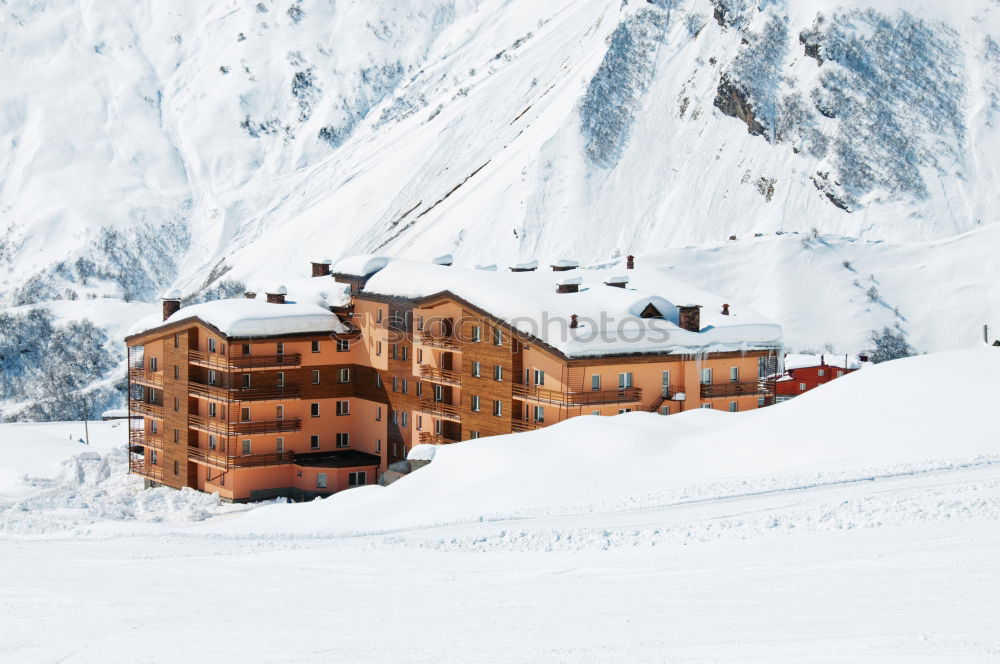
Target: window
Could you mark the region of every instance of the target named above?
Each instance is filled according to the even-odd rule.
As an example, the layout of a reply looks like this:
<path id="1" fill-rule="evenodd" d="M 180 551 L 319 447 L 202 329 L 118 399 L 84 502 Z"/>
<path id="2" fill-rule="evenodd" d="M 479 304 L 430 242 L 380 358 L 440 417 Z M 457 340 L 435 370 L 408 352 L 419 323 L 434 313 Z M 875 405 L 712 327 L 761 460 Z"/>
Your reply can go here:
<path id="1" fill-rule="evenodd" d="M 471 331 L 471 342 L 481 342 L 481 329 L 478 325 L 476 326 L 472 326 Z"/>
<path id="2" fill-rule="evenodd" d="M 243 388 L 249 388 L 251 385 L 251 374 L 242 374 L 242 384 Z"/>
<path id="3" fill-rule="evenodd" d="M 217 417 L 217 404 L 214 402 L 209 402 L 208 407 L 208 412 L 210 417 Z"/>
<path id="4" fill-rule="evenodd" d="M 410 359 L 409 347 L 407 346 L 403 346 L 402 349 L 402 358 L 404 361 Z"/>
<path id="5" fill-rule="evenodd" d="M 734 383 L 739 382 L 739 367 L 730 367 L 729 376 L 730 382 Z"/>
<path id="6" fill-rule="evenodd" d="M 250 407 L 241 407 L 241 422 L 250 422 Z"/>
<path id="7" fill-rule="evenodd" d="M 838 377 L 842 376 L 845 373 L 841 370 L 837 370 L 835 373 L 835 376 Z"/>
<path id="8" fill-rule="evenodd" d="M 276 372 L 276 386 L 282 389 L 285 385 L 285 372 Z"/>
<path id="9" fill-rule="evenodd" d="M 417 415 L 416 425 L 416 429 L 420 432 L 423 428 L 423 424 L 422 415 Z"/>
<path id="10" fill-rule="evenodd" d="M 350 382 L 350 369 L 344 368 L 339 370 L 339 383 L 346 383 Z"/>
<path id="11" fill-rule="evenodd" d="M 310 449 L 314 450 L 318 450 L 320 448 L 319 437 L 318 435 L 310 435 Z"/>
<path id="12" fill-rule="evenodd" d="M 761 408 L 765 406 L 765 398 L 763 397 L 758 397 L 757 402 L 758 409 L 759 408 Z"/>
<path id="13" fill-rule="evenodd" d="M 818 369 L 817 374 L 820 377 L 824 377 L 825 375 L 825 370 L 823 369 Z"/>
<path id="14" fill-rule="evenodd" d="M 534 414 L 533 412 L 535 422 L 544 422 L 544 407 L 540 406 L 534 406 L 533 408 Z"/>
<path id="15" fill-rule="evenodd" d="M 338 432 L 336 435 L 336 447 L 340 448 L 349 446 L 349 433 L 345 432 Z"/>
<path id="16" fill-rule="evenodd" d="M 493 400 L 493 415 L 498 417 L 502 416 L 503 412 L 503 402 L 498 400 Z"/>
<path id="17" fill-rule="evenodd" d="M 398 411 L 394 410 L 395 409 L 390 409 L 390 419 L 391 423 L 395 425 L 398 424 Z"/>
<path id="18" fill-rule="evenodd" d="M 422 316 L 418 316 L 417 321 L 417 329 L 421 331 L 424 329 L 424 317 Z"/>
<path id="19" fill-rule="evenodd" d="M 535 368 L 534 373 L 534 385 L 539 386 L 544 385 L 544 380 L 545 378 L 544 371 Z"/>
<path id="20" fill-rule="evenodd" d="M 348 352 L 350 348 L 349 340 L 345 339 L 336 339 L 336 352 Z"/>
<path id="21" fill-rule="evenodd" d="M 207 379 L 209 385 L 218 385 L 218 378 L 216 370 L 208 370 Z"/>
<path id="22" fill-rule="evenodd" d="M 707 385 L 712 384 L 713 380 L 713 370 L 710 368 L 702 368 L 701 383 Z"/>
<path id="23" fill-rule="evenodd" d="M 215 434 L 210 434 L 208 437 L 208 446 L 210 450 L 217 450 L 217 440 Z"/>
<path id="24" fill-rule="evenodd" d="M 174 334 L 173 343 L 173 344 L 175 348 L 179 348 L 179 334 Z"/>
<path id="25" fill-rule="evenodd" d="M 593 410 L 592 413 L 592 415 L 597 416 L 601 416 L 601 411 L 599 410 Z"/>
<path id="26" fill-rule="evenodd" d="M 662 406 L 659 411 L 660 415 L 669 415 L 670 413 L 670 406 L 666 405 L 667 406 Z"/>
<path id="27" fill-rule="evenodd" d="M 417 397 L 421 397 L 423 392 L 422 387 L 422 383 L 418 381 L 416 384 L 416 395 Z"/>
<path id="28" fill-rule="evenodd" d="M 158 454 L 156 450 L 151 450 L 150 453 L 150 460 L 152 465 L 157 465 L 158 463 Z"/>
<path id="29" fill-rule="evenodd" d="M 618 414 L 623 414 L 627 413 L 632 412 L 632 408 L 622 408 L 618 410 Z"/>
<path id="30" fill-rule="evenodd" d="M 158 357 L 152 356 L 149 363 L 150 365 L 150 372 L 154 372 L 158 371 Z"/>
<path id="31" fill-rule="evenodd" d="M 247 455 L 251 454 L 251 439 L 242 439 L 242 454 Z"/>
<path id="32" fill-rule="evenodd" d="M 179 373 L 180 373 L 179 369 L 179 365 L 174 365 L 174 379 L 178 379 L 180 378 Z"/>
<path id="33" fill-rule="evenodd" d="M 311 341 L 311 352 L 314 353 L 319 353 L 320 351 L 320 341 L 316 340 L 312 340 L 314 341 Z"/>
<path id="34" fill-rule="evenodd" d="M 328 488 L 328 477 L 327 473 L 319 472 L 316 476 L 316 488 L 323 489 Z"/>
<path id="35" fill-rule="evenodd" d="M 376 442 L 376 453 L 380 455 L 382 448 L 382 439 L 377 437 Z"/>
<path id="36" fill-rule="evenodd" d="M 348 483 L 349 487 L 364 486 L 366 483 L 366 471 L 358 471 L 354 472 L 349 472 L 349 481 Z"/>
<path id="37" fill-rule="evenodd" d="M 390 358 L 394 360 L 398 358 L 398 344 L 390 344 Z"/>
<path id="38" fill-rule="evenodd" d="M 406 427 L 408 426 L 408 415 L 409 415 L 407 411 L 402 411 L 401 416 L 401 426 Z"/>
<path id="39" fill-rule="evenodd" d="M 418 364 L 423 363 L 423 349 L 419 348 L 417 350 L 416 356 L 416 360 Z"/>
<path id="40" fill-rule="evenodd" d="M 320 384 L 320 370 L 312 370 L 312 384 L 316 385 Z"/>
<path id="41" fill-rule="evenodd" d="M 251 355 L 251 348 L 250 344 L 242 344 L 241 346 L 242 354 L 246 356 Z"/>
<path id="42" fill-rule="evenodd" d="M 316 402 L 310 403 L 310 413 L 311 417 L 319 417 L 320 411 L 320 404 Z"/>
<path id="43" fill-rule="evenodd" d="M 376 381 L 376 387 L 377 387 L 381 388 L 383 384 L 382 381 L 380 374 L 376 373 L 376 377 L 375 383 Z"/>
<path id="44" fill-rule="evenodd" d="M 670 387 L 670 370 L 666 370 L 662 371 L 661 378 L 661 396 L 666 398 L 671 396 Z"/>
<path id="45" fill-rule="evenodd" d="M 471 372 L 473 377 L 481 377 L 481 363 L 478 361 L 473 361 L 471 367 Z"/>
<path id="46" fill-rule="evenodd" d="M 470 438 L 473 439 L 478 439 L 480 436 L 480 432 L 476 430 L 474 430 L 470 432 Z"/>
<path id="47" fill-rule="evenodd" d="M 598 374 L 593 374 L 591 377 L 591 389 L 596 391 L 601 389 L 601 376 Z"/>
<path id="48" fill-rule="evenodd" d="M 728 405 L 729 405 L 729 409 L 728 407 L 729 412 L 737 412 L 738 410 L 738 402 L 736 401 L 730 401 Z"/>
<path id="49" fill-rule="evenodd" d="M 393 375 L 392 380 L 392 388 L 391 388 L 393 392 L 397 392 L 398 390 L 399 382 L 397 377 Z"/>
<path id="50" fill-rule="evenodd" d="M 382 406 L 377 406 L 376 408 L 375 421 L 381 421 L 382 419 Z"/>
<path id="51" fill-rule="evenodd" d="M 219 485 L 221 486 L 225 486 L 225 474 L 222 474 L 219 478 Z"/>
<path id="52" fill-rule="evenodd" d="M 633 387 L 633 374 L 630 372 L 623 372 L 619 374 L 618 389 L 625 389 Z"/>
<path id="53" fill-rule="evenodd" d="M 284 342 L 277 342 L 276 345 L 276 354 L 279 355 L 283 355 L 284 353 Z"/>
<path id="54" fill-rule="evenodd" d="M 475 412 L 480 412 L 480 396 L 474 394 L 471 398 L 471 410 Z"/>
<path id="55" fill-rule="evenodd" d="M 443 387 L 440 385 L 434 385 L 434 402 L 443 402 Z"/>
<path id="56" fill-rule="evenodd" d="M 216 352 L 216 339 L 212 338 L 208 338 L 208 351 L 211 352 Z"/>
<path id="57" fill-rule="evenodd" d="M 281 404 L 276 405 L 276 420 L 280 420 L 284 419 L 284 406 Z"/>
<path id="58" fill-rule="evenodd" d="M 799 387 L 800 391 L 805 391 L 806 389 L 806 383 L 802 382 L 803 383 L 799 383 Z"/>
<path id="59" fill-rule="evenodd" d="M 383 321 L 383 312 L 382 308 L 377 308 L 376 313 L 376 322 L 378 323 L 382 323 Z"/>
<path id="60" fill-rule="evenodd" d="M 174 429 L 174 443 L 180 443 L 180 430 L 178 429 Z"/>
<path id="61" fill-rule="evenodd" d="M 403 394 L 409 393 L 408 392 L 408 379 L 404 378 L 403 378 L 401 382 L 401 390 Z"/>
<path id="62" fill-rule="evenodd" d="M 713 407 L 711 403 L 703 403 L 701 406 L 701 408 L 706 409 L 712 409 Z"/>
<path id="63" fill-rule="evenodd" d="M 502 365 L 495 365 L 494 372 L 494 380 L 499 381 L 503 381 L 503 369 Z"/>
<path id="64" fill-rule="evenodd" d="M 175 460 L 173 463 L 173 473 L 178 476 L 180 472 L 179 461 Z"/>
<path id="65" fill-rule="evenodd" d="M 493 331 L 493 344 L 496 346 L 503 346 L 503 337 L 502 330 L 496 327 Z"/>
<path id="66" fill-rule="evenodd" d="M 349 415 L 349 401 L 345 400 L 338 400 L 336 403 L 336 416 L 344 416 Z"/>
<path id="67" fill-rule="evenodd" d="M 441 420 L 436 420 L 434 421 L 435 427 L 434 426 L 435 432 L 435 434 L 440 435 L 444 434 L 443 433 L 443 424 Z"/>
<path id="68" fill-rule="evenodd" d="M 154 419 L 150 420 L 150 430 L 152 434 L 157 434 L 158 432 L 158 421 Z"/>
<path id="69" fill-rule="evenodd" d="M 275 451 L 280 454 L 284 452 L 284 437 L 277 437 L 276 442 Z"/>
<path id="70" fill-rule="evenodd" d="M 174 409 L 175 411 L 179 411 L 179 406 L 180 400 L 179 402 L 179 397 L 174 397 Z"/>
<path id="71" fill-rule="evenodd" d="M 381 357 L 382 353 L 382 342 L 377 340 L 376 345 L 376 355 Z"/>

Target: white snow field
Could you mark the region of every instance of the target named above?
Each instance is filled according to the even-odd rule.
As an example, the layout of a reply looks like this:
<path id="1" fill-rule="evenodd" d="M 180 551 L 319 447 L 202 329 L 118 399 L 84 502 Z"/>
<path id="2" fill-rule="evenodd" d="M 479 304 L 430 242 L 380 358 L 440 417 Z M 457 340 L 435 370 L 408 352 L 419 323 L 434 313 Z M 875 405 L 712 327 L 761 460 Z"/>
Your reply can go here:
<path id="1" fill-rule="evenodd" d="M 987 348 L 915 357 L 866 368 L 789 402 L 739 415 L 698 410 L 668 417 L 640 414 L 575 420 L 530 434 L 498 437 L 435 448 L 431 463 L 388 487 L 365 487 L 307 504 L 222 505 L 212 497 L 186 491 L 144 490 L 123 472 L 124 422 L 90 423 L 91 448 L 77 454 L 83 423 L 0 425 L 0 661 L 22 662 L 247 661 L 664 662 L 993 662 L 1000 658 L 1000 566 L 995 555 L 1000 545 L 1000 416 L 992 406 L 1000 383 L 1000 350 Z"/>

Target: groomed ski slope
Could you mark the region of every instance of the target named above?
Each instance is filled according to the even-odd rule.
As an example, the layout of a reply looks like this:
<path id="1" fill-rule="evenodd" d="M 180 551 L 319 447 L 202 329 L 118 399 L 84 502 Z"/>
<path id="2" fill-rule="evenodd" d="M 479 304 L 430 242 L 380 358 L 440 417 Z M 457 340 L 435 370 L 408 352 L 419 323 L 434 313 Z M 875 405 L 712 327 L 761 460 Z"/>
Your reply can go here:
<path id="1" fill-rule="evenodd" d="M 641 415 L 582 419 L 529 435 L 491 438 L 437 449 L 431 464 L 389 487 L 357 489 L 305 505 L 227 506 L 192 491 L 140 490 L 123 472 L 123 423 L 91 423 L 91 449 L 74 455 L 82 424 L 0 425 L 0 449 L 6 468 L 0 486 L 0 660 L 21 662 L 234 661 L 687 662 L 992 662 L 1000 653 L 996 617 L 1000 611 L 1000 454 L 996 414 L 988 407 L 999 386 L 1000 353 L 989 348 L 912 358 L 864 369 L 786 404 L 746 414 L 696 412 L 663 418 Z M 66 465 L 40 461 L 35 448 L 48 449 Z"/>

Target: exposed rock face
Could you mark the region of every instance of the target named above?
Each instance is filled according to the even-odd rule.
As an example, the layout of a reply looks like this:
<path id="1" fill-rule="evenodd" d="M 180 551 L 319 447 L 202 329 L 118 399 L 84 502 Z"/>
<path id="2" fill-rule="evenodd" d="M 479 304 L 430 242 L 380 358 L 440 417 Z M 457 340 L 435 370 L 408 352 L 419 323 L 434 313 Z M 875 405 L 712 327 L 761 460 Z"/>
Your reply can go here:
<path id="1" fill-rule="evenodd" d="M 761 123 L 756 120 L 754 110 L 749 101 L 745 92 L 724 75 L 720 79 L 714 104 L 723 114 L 739 119 L 747 125 L 748 131 L 751 135 L 763 135 L 765 130 Z"/>

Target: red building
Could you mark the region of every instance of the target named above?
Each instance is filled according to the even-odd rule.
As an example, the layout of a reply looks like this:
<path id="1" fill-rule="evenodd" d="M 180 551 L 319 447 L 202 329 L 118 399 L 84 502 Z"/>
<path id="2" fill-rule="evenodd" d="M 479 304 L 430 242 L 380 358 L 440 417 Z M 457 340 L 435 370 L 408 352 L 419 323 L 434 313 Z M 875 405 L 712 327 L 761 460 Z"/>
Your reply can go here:
<path id="1" fill-rule="evenodd" d="M 850 361 L 845 358 L 840 358 L 827 362 L 825 356 L 820 355 L 817 362 L 816 356 L 806 355 L 787 355 L 785 359 L 785 373 L 775 382 L 775 389 L 776 401 L 784 401 L 822 385 L 846 374 L 858 370 L 860 362 Z"/>

